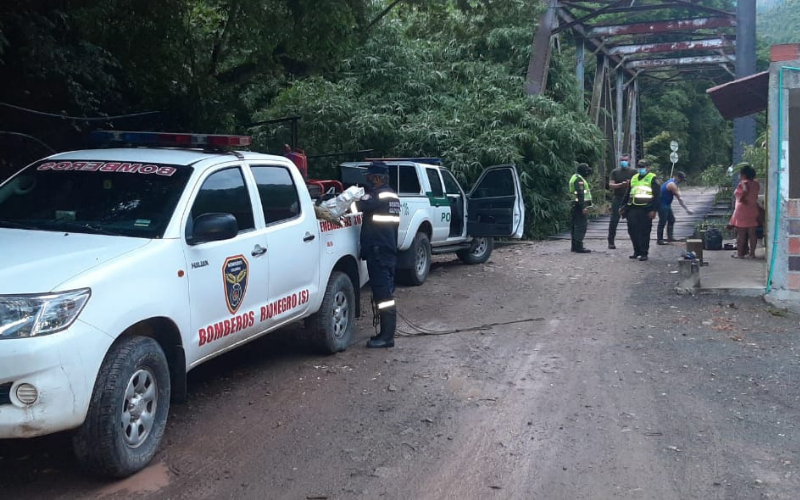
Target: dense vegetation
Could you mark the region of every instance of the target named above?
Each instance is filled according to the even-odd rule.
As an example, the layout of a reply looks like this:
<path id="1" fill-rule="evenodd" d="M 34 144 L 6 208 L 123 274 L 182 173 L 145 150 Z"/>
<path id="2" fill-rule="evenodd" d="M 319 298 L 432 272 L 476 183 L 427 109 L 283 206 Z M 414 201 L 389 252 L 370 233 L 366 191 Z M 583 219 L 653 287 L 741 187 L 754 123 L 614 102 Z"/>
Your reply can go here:
<path id="1" fill-rule="evenodd" d="M 767 44 L 794 43 L 800 42 L 800 0 L 785 0 L 768 9 L 760 10 L 757 16 L 757 29 L 759 34 Z"/>
<path id="2" fill-rule="evenodd" d="M 533 98 L 524 95 L 524 80 L 533 32 L 542 8 L 538 0 L 404 0 L 383 17 L 388 0 L 21 0 L 0 5 L 0 75 L 4 89 L 0 111 L 4 130 L 32 135 L 58 150 L 82 147 L 86 131 L 99 127 L 249 133 L 255 137 L 257 150 L 279 152 L 289 139 L 288 125 L 256 123 L 294 115 L 300 116 L 300 145 L 311 155 L 371 149 L 374 155 L 401 156 L 412 155 L 439 156 L 463 180 L 469 184 L 483 167 L 499 163 L 516 163 L 522 175 L 528 212 L 527 236 L 541 237 L 566 228 L 567 206 L 565 184 L 577 161 L 599 162 L 607 148 L 602 132 L 589 121 L 579 104 L 571 50 L 556 51 L 552 62 L 547 95 Z M 689 170 L 699 171 L 709 164 L 730 162 L 730 132 L 705 95 L 709 81 L 645 86 L 642 96 L 642 132 L 650 158 L 662 162 L 670 139 L 678 139 Z M 0 179 L 18 165 L 46 154 L 46 149 L 27 137 L 0 135 Z M 311 160 L 312 175 L 331 175 L 331 166 L 347 156 Z M 89 121 L 78 117 L 102 117 L 143 111 L 159 113 L 120 119 Z M 10 104 L 58 115 L 58 119 L 4 106 Z M 718 7 L 728 0 L 706 0 Z"/>

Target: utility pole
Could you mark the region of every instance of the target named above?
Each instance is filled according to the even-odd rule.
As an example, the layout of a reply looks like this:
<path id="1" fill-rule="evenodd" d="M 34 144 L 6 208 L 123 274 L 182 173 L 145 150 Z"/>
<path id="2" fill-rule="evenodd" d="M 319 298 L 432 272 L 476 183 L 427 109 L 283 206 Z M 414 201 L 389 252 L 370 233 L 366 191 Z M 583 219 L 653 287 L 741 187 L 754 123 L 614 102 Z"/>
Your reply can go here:
<path id="1" fill-rule="evenodd" d="M 756 66 L 756 0 L 737 0 L 736 15 L 737 26 L 735 75 L 737 79 L 755 74 Z M 754 116 L 734 119 L 733 130 L 733 164 L 735 165 L 742 161 L 745 145 L 754 145 L 756 138 L 756 125 Z"/>

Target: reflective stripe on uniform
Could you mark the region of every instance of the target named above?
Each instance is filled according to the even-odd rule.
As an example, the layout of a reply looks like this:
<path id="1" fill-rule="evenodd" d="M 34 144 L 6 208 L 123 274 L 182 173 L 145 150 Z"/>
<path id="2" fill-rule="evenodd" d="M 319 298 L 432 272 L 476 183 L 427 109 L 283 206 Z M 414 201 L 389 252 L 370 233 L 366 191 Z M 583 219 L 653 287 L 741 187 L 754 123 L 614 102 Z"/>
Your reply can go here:
<path id="1" fill-rule="evenodd" d="M 630 204 L 637 206 L 644 206 L 649 204 L 653 200 L 652 182 L 655 177 L 655 173 L 649 173 L 643 177 L 639 175 L 631 179 L 631 183 Z"/>
<path id="2" fill-rule="evenodd" d="M 399 199 L 398 195 L 394 193 L 390 192 L 380 192 L 378 196 L 379 199 L 385 199 L 389 198 L 394 199 Z"/>
<path id="3" fill-rule="evenodd" d="M 395 305 L 395 300 L 388 300 L 390 301 L 386 301 L 378 303 L 378 309 L 384 309 L 392 307 L 396 306 Z"/>
<path id="4" fill-rule="evenodd" d="M 381 222 L 400 223 L 400 217 L 398 216 L 386 215 L 382 215 L 376 214 L 372 216 L 372 222 Z"/>
<path id="5" fill-rule="evenodd" d="M 591 206 L 592 198 L 591 189 L 589 184 L 581 175 L 575 174 L 570 178 L 569 185 L 569 189 L 571 194 L 571 198 L 573 202 L 579 202 L 578 191 L 576 184 L 579 181 L 584 183 L 584 201 L 587 206 Z"/>

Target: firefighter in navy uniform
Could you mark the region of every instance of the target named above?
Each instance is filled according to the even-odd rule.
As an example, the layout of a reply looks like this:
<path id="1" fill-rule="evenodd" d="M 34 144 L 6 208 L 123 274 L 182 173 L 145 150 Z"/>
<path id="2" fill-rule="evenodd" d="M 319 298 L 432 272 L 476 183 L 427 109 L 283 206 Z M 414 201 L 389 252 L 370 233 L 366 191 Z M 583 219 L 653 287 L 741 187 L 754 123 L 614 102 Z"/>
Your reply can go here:
<path id="1" fill-rule="evenodd" d="M 592 203 L 592 198 L 590 186 L 586 178 L 592 175 L 592 169 L 587 163 L 581 163 L 577 166 L 576 173 L 570 178 L 569 187 L 571 202 L 571 238 L 572 244 L 571 251 L 578 253 L 589 253 L 592 251 L 583 247 L 583 241 L 587 230 L 588 222 L 587 216 Z"/>
<path id="2" fill-rule="evenodd" d="M 361 233 L 361 246 L 360 255 L 367 263 L 373 299 L 373 310 L 379 318 L 380 328 L 378 335 L 372 337 L 366 345 L 370 348 L 389 348 L 394 346 L 394 336 L 396 327 L 397 313 L 395 301 L 393 297 L 395 268 L 397 260 L 397 243 L 400 218 L 400 203 L 398 195 L 389 186 L 388 167 L 382 162 L 373 162 L 366 172 L 366 193 L 362 199 L 356 203 L 357 209 L 363 213 L 363 223 Z"/>
<path id="3" fill-rule="evenodd" d="M 644 261 L 648 259 L 652 222 L 656 215 L 660 204 L 660 186 L 656 179 L 656 174 L 649 171 L 648 164 L 643 160 L 639 160 L 637 174 L 631 178 L 629 188 L 623 201 L 623 208 L 619 210 L 623 216 L 627 217 L 628 225 L 628 232 L 635 252 L 629 258 Z"/>

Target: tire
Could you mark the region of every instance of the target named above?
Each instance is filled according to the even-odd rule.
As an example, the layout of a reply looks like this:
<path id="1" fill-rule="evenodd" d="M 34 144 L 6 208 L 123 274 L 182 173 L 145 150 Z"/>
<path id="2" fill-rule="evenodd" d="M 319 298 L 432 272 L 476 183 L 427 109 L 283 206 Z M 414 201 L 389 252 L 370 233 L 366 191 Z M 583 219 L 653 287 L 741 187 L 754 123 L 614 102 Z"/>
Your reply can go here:
<path id="1" fill-rule="evenodd" d="M 413 256 L 413 267 L 405 269 L 398 269 L 397 274 L 398 282 L 405 285 L 416 286 L 422 285 L 426 280 L 430 270 L 431 262 L 431 247 L 429 239 L 426 233 L 418 232 L 415 236 L 411 246 L 407 251 Z"/>
<path id="2" fill-rule="evenodd" d="M 467 264 L 478 264 L 485 263 L 490 257 L 493 251 L 494 239 L 490 237 L 485 237 L 483 238 L 474 238 L 470 244 L 469 248 L 463 250 L 459 250 L 456 254 L 461 261 Z"/>
<path id="3" fill-rule="evenodd" d="M 343 351 L 348 347 L 355 329 L 355 317 L 356 303 L 354 287 L 348 275 L 342 272 L 334 271 L 330 276 L 320 310 L 308 319 L 306 324 L 311 330 L 311 344 L 318 350 L 331 354 Z"/>
<path id="4" fill-rule="evenodd" d="M 154 456 L 162 440 L 169 411 L 171 386 L 168 364 L 162 349 L 156 341 L 148 337 L 133 337 L 116 343 L 107 354 L 98 374 L 86 419 L 73 436 L 73 447 L 80 467 L 90 473 L 105 477 L 122 478 L 133 474 L 144 468 Z"/>

